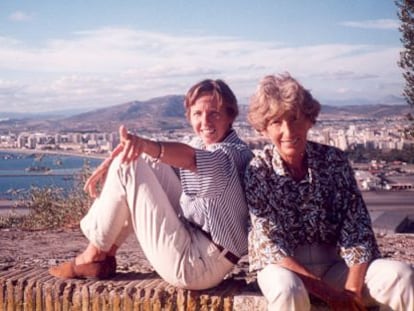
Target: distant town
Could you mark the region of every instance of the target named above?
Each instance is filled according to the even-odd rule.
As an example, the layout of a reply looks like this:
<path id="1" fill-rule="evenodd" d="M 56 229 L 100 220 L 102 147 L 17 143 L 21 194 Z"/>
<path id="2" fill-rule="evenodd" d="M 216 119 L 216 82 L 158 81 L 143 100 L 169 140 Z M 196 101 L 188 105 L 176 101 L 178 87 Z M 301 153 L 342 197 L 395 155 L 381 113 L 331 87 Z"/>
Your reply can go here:
<path id="1" fill-rule="evenodd" d="M 338 147 L 344 151 L 358 146 L 380 150 L 400 150 L 414 145 L 414 139 L 405 137 L 404 130 L 410 125 L 405 117 L 362 118 L 338 119 L 331 116 L 326 116 L 309 131 L 309 140 Z M 14 132 L 10 130 L 7 134 L 0 135 L 0 148 L 4 150 L 40 152 L 54 152 L 69 153 L 100 157 L 106 156 L 119 142 L 119 136 L 117 132 L 88 132 L 80 131 L 72 132 L 30 131 Z M 361 190 L 414 190 L 414 165 L 409 163 L 395 161 L 391 163 L 372 161 L 368 163 L 353 163 Z M 188 127 L 187 129 L 178 129 L 174 131 L 165 131 L 161 130 L 149 132 L 141 129 L 131 129 L 157 140 L 176 140 L 187 142 L 192 138 L 192 130 Z M 238 121 L 234 126 L 238 133 L 253 149 L 262 147 L 266 142 L 259 134 L 254 131 L 246 121 Z"/>

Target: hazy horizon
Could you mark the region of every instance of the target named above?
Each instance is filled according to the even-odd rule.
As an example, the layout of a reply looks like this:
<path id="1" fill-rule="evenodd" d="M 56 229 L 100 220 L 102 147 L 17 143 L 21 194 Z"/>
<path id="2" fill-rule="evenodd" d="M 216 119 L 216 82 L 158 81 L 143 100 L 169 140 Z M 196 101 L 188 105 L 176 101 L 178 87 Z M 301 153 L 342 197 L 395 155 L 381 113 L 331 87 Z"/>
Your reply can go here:
<path id="1" fill-rule="evenodd" d="M 47 116 L 60 116 L 64 117 L 68 116 L 72 116 L 105 108 L 110 108 L 115 107 L 134 102 L 140 102 L 145 103 L 155 100 L 153 99 L 161 98 L 169 96 L 184 96 L 183 94 L 179 94 L 173 95 L 162 95 L 151 98 L 147 100 L 135 100 L 107 106 L 103 107 L 95 107 L 71 108 L 51 110 L 44 112 L 16 112 L 4 110 L 0 108 L 0 123 L 2 118 L 8 117 L 11 118 L 18 116 L 40 116 L 38 117 Z M 342 108 L 340 107 L 359 106 L 373 106 L 377 105 L 394 106 L 405 106 L 408 108 L 409 106 L 402 97 L 398 97 L 394 98 L 390 98 L 387 102 L 387 98 L 383 98 L 382 100 L 378 101 L 375 100 L 371 101 L 363 99 L 354 99 L 342 101 L 331 101 L 321 102 L 322 107 L 335 107 Z M 248 97 L 243 99 L 238 99 L 239 106 L 244 106 L 248 105 Z"/>
<path id="2" fill-rule="evenodd" d="M 110 0 L 75 0 L 65 3 L 49 0 L 34 2 L 5 0 L 0 3 L 0 110 L 12 112 L 43 112 L 67 109 L 97 109 L 137 100 L 144 101 L 162 94 L 184 94 L 191 85 L 205 78 L 220 78 L 225 80 L 240 99 L 248 98 L 254 91 L 259 79 L 265 75 L 288 71 L 308 88 L 320 102 L 355 100 L 376 101 L 389 97 L 401 97 L 404 82 L 401 70 L 397 65 L 401 45 L 397 9 L 393 1 L 386 0 L 312 1 L 266 0 L 258 2 L 231 0 L 192 1 L 176 0 L 169 1 L 127 0 L 121 2 Z"/>

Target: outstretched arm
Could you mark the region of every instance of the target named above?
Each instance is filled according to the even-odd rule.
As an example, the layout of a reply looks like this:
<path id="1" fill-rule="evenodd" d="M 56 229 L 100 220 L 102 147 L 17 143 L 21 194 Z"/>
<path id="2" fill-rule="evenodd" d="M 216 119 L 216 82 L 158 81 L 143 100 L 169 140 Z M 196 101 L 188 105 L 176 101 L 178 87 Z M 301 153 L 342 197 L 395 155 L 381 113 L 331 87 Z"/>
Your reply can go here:
<path id="1" fill-rule="evenodd" d="M 143 153 L 147 154 L 154 159 L 159 160 L 174 167 L 195 171 L 196 170 L 195 149 L 188 145 L 178 142 L 160 142 L 144 138 L 127 132 L 125 127 L 121 126 L 120 129 L 121 143 L 124 146 L 121 155 L 121 162 L 127 164 L 135 160 Z"/>
<path id="2" fill-rule="evenodd" d="M 175 167 L 196 171 L 195 149 L 188 145 L 177 142 L 159 142 L 148 139 L 129 133 L 125 127 L 122 124 L 119 129 L 120 139 L 120 143 L 112 152 L 108 158 L 103 161 L 92 174 L 85 183 L 84 190 L 93 198 L 97 197 L 98 193 L 98 187 L 104 183 L 108 169 L 114 158 L 119 155 L 121 158 L 121 162 L 127 164 L 135 160 L 143 153 L 148 155 L 153 158 Z"/>

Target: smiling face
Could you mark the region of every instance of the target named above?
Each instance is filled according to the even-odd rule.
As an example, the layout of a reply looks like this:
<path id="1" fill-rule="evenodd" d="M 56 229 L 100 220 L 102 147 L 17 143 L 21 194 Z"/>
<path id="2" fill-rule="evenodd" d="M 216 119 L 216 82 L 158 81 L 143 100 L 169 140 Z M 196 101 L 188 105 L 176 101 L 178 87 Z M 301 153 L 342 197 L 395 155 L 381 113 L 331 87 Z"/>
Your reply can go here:
<path id="1" fill-rule="evenodd" d="M 269 139 L 276 147 L 283 160 L 288 164 L 295 163 L 302 161 L 303 155 L 305 151 L 307 138 L 307 134 L 312 125 L 312 122 L 302 114 L 298 114 L 289 112 L 279 117 L 271 118 L 262 134 Z"/>
<path id="2" fill-rule="evenodd" d="M 224 104 L 221 105 L 213 95 L 204 95 L 199 97 L 190 108 L 189 115 L 189 119 L 195 133 L 201 138 L 205 145 L 208 145 L 220 142 L 227 136 L 234 118 L 230 117 L 227 112 L 226 108 Z"/>

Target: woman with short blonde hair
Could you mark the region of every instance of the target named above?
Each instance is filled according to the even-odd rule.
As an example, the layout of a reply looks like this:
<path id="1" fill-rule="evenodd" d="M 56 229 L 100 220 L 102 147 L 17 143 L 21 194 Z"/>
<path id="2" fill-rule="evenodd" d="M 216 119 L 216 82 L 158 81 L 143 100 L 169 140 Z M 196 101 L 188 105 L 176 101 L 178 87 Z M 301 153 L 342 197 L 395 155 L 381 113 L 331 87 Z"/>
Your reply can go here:
<path id="1" fill-rule="evenodd" d="M 414 270 L 406 263 L 381 258 L 371 224 L 370 216 L 356 182 L 352 168 L 344 152 L 336 148 L 309 141 L 306 134 L 315 123 L 320 109 L 320 103 L 296 80 L 287 74 L 277 76 L 266 76 L 260 83 L 250 103 L 248 117 L 250 124 L 271 142 L 255 155 L 247 168 L 244 181 L 251 222 L 249 237 L 249 255 L 250 269 L 257 272 L 258 283 L 268 302 L 269 310 L 310 310 L 309 293 L 325 301 L 334 310 L 365 310 L 365 306 L 380 306 L 381 310 L 414 310 Z"/>

